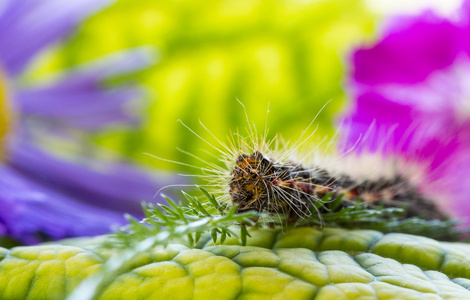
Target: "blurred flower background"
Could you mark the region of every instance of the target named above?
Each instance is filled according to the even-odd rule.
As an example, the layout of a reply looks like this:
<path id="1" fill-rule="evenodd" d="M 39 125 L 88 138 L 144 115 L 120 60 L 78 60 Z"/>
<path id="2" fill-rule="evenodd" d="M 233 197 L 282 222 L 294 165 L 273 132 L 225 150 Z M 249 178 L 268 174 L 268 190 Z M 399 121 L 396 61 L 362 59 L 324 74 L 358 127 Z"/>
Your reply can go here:
<path id="1" fill-rule="evenodd" d="M 351 108 L 345 118 L 349 130 L 343 134 L 343 138 L 352 145 L 373 125 L 373 129 L 366 142 L 356 147 L 356 151 L 380 152 L 387 156 L 395 156 L 419 167 L 423 173 L 419 181 L 421 190 L 434 198 L 439 198 L 438 204 L 451 215 L 465 218 L 470 216 L 470 202 L 468 198 L 470 191 L 470 37 L 470 1 L 466 1 L 461 8 L 449 17 L 440 16 L 434 11 L 425 11 L 416 16 L 399 16 L 389 18 L 377 42 L 357 49 L 353 52 L 351 62 L 353 70 L 349 76 L 348 89 L 351 99 Z"/>
<path id="2" fill-rule="evenodd" d="M 37 57 L 46 48 L 65 38 L 78 23 L 95 11 L 104 7 L 110 1 L 80 0 L 65 4 L 62 0 L 20 1 L 1 1 L 0 22 L 0 66 L 1 147 L 2 160 L 0 166 L 0 233 L 5 244 L 10 241 L 31 244 L 46 240 L 77 236 L 109 233 L 111 225 L 124 224 L 124 213 L 141 215 L 140 202 L 150 200 L 157 189 L 166 185 L 178 183 L 179 179 L 140 168 L 124 160 L 122 155 L 92 146 L 89 141 L 94 134 L 116 126 L 130 127 L 140 121 L 137 112 L 133 112 L 125 105 L 134 104 L 143 96 L 142 89 L 128 83 L 104 86 L 106 80 L 137 71 L 152 65 L 154 56 L 145 49 L 136 49 L 110 54 L 98 61 L 69 68 L 48 78 L 44 75 L 36 80 L 28 79 L 29 69 Z M 93 150 L 95 154 L 101 151 L 101 157 L 87 153 Z"/>
<path id="3" fill-rule="evenodd" d="M 360 2 L 347 0 L 319 1 L 162 1 L 137 1 L 124 0 L 97 14 L 87 21 L 75 39 L 56 58 L 51 69 L 80 63 L 115 50 L 131 46 L 154 45 L 160 52 L 161 59 L 158 64 L 137 76 L 141 83 L 148 87 L 150 93 L 147 120 L 137 131 L 121 133 L 117 131 L 111 136 L 96 137 L 100 145 L 122 151 L 150 165 L 174 169 L 173 164 L 166 164 L 141 154 L 146 151 L 173 160 L 191 162 L 192 158 L 175 150 L 177 147 L 193 153 L 207 146 L 175 120 L 180 119 L 191 128 L 198 129 L 199 118 L 217 137 L 227 136 L 231 130 L 246 128 L 244 112 L 236 100 L 240 99 L 246 106 L 252 121 L 264 125 L 268 102 L 270 103 L 269 127 L 272 134 L 281 131 L 287 136 L 295 136 L 306 127 L 313 117 L 328 100 L 334 99 L 320 116 L 321 134 L 332 134 L 331 118 L 344 102 L 344 93 L 341 88 L 345 67 L 344 63 L 349 47 L 371 37 L 374 32 L 377 18 Z M 209 135 L 198 130 L 205 138 Z"/>
<path id="4" fill-rule="evenodd" d="M 253 1 L 249 0 L 167 1 L 138 0 L 98 1 L 83 0 L 71 2 L 56 0 L 26 1 L 0 0 L 0 137 L 4 136 L 1 151 L 3 162 L 0 169 L 0 234 L 23 243 L 35 243 L 42 240 L 109 232 L 110 225 L 122 223 L 123 212 L 138 214 L 140 201 L 159 201 L 152 196 L 164 185 L 185 183 L 181 178 L 171 175 L 183 171 L 180 166 L 157 160 L 142 154 L 148 152 L 167 159 L 197 165 L 193 158 L 177 150 L 177 147 L 209 160 L 214 159 L 200 149 L 207 149 L 203 142 L 176 121 L 180 119 L 205 138 L 210 134 L 198 129 L 199 119 L 219 138 L 246 126 L 244 112 L 237 99 L 244 103 L 252 121 L 263 131 L 269 102 L 268 126 L 271 134 L 279 133 L 288 138 L 297 138 L 321 108 L 331 100 L 319 116 L 318 136 L 333 135 L 340 115 L 347 119 L 352 129 L 344 141 L 353 141 L 372 124 L 389 116 L 389 106 L 375 99 L 361 107 L 364 92 L 385 84 L 398 98 L 387 98 L 389 102 L 408 107 L 425 106 L 436 89 L 427 89 L 428 78 L 444 83 L 438 90 L 441 105 L 453 111 L 442 114 L 443 110 L 435 109 L 437 115 L 425 116 L 426 120 L 461 118 L 457 125 L 440 121 L 434 134 L 439 136 L 451 126 L 459 140 L 465 140 L 467 114 L 457 114 L 464 105 L 466 82 L 468 36 L 466 6 L 460 9 L 461 1 L 385 1 L 319 0 Z M 385 131 L 403 122 L 402 111 L 392 110 L 397 115 L 382 122 Z M 409 158 L 424 157 L 424 153 L 390 147 L 390 151 Z M 463 93 L 452 93 L 456 100 L 448 100 L 443 93 L 458 85 Z M 444 147 L 441 156 L 443 162 L 456 153 Z M 402 40 L 396 33 L 412 31 L 415 25 L 421 26 L 416 34 L 403 34 Z M 420 58 L 428 59 L 425 72 Z M 438 140 L 437 144 L 449 145 L 448 141 Z M 395 134 L 405 134 L 406 128 Z M 406 18 L 392 15 L 407 14 Z M 423 159 L 428 163 L 434 156 Z M 429 10 L 423 18 L 423 9 Z M 419 76 L 409 80 L 417 72 Z"/>

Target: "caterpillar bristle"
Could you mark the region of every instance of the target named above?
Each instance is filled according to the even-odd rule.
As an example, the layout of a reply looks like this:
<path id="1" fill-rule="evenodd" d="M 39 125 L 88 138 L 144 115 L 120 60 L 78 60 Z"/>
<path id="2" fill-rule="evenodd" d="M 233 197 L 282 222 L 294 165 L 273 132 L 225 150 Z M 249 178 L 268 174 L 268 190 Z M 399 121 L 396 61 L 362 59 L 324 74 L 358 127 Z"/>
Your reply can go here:
<path id="1" fill-rule="evenodd" d="M 353 148 L 339 152 L 331 151 L 330 155 L 321 155 L 320 145 L 329 140 L 325 137 L 311 146 L 306 143 L 312 141 L 317 128 L 310 129 L 313 120 L 296 141 L 292 142 L 285 141 L 278 135 L 268 140 L 266 128 L 260 136 L 255 125 L 251 123 L 246 115 L 248 126 L 245 135 L 237 131 L 229 136 L 228 143 L 224 143 L 200 122 L 201 126 L 218 145 L 212 144 L 192 129 L 182 124 L 217 152 L 216 156 L 223 166 L 199 158 L 195 155 L 182 151 L 205 164 L 201 169 L 204 174 L 200 177 L 208 182 L 206 186 L 218 189 L 218 199 L 237 206 L 238 213 L 252 210 L 263 213 L 275 223 L 282 222 L 293 224 L 304 218 L 311 218 L 315 213 L 321 222 L 323 214 L 337 212 L 358 202 L 371 209 L 392 208 L 400 208 L 404 210 L 403 219 L 417 217 L 427 220 L 445 220 L 449 218 L 435 201 L 422 193 L 415 182 L 417 171 L 404 163 L 380 157 L 360 157 Z M 325 205 L 325 198 L 335 206 Z M 331 139 L 327 146 L 334 146 Z"/>
<path id="2" fill-rule="evenodd" d="M 283 163 L 267 157 L 259 151 L 255 151 L 251 155 L 241 154 L 237 158 L 228 183 L 230 197 L 233 204 L 237 204 L 239 212 L 253 210 L 260 212 L 283 214 L 289 224 L 293 224 L 300 218 L 309 214 L 316 203 L 330 193 L 332 201 L 341 195 L 341 203 L 334 209 L 338 211 L 356 201 L 360 201 L 371 208 L 383 207 L 385 208 L 396 207 L 405 209 L 404 218 L 417 217 L 425 219 L 445 219 L 446 217 L 431 200 L 425 198 L 401 176 L 390 179 L 382 178 L 357 182 L 347 175 L 338 177 L 330 175 L 328 171 L 319 167 L 305 168 L 300 164 L 292 162 Z M 317 210 L 320 218 L 327 208 L 321 205 Z"/>

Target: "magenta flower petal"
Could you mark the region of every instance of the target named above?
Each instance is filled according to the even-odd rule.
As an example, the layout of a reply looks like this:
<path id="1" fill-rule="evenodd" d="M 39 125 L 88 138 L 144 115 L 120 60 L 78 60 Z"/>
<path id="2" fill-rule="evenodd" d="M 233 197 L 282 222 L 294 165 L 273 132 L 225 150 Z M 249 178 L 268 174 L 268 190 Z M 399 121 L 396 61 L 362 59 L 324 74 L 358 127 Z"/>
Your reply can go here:
<path id="1" fill-rule="evenodd" d="M 0 21 L 0 55 L 3 66 L 11 76 L 18 75 L 38 52 L 55 42 L 65 37 L 79 22 L 92 13 L 110 3 L 112 0 L 76 0 L 72 1 L 54 0 L 6 0 L 1 2 Z"/>
<path id="2" fill-rule="evenodd" d="M 470 192 L 470 89 L 468 83 L 470 79 L 470 24 L 468 20 L 470 6 L 465 6 L 460 18 L 450 21 L 433 15 L 429 12 L 417 17 L 410 17 L 394 19 L 390 22 L 391 26 L 384 36 L 374 45 L 357 50 L 353 55 L 354 70 L 348 83 L 353 101 L 352 108 L 342 121 L 349 128 L 342 136 L 342 147 L 348 147 L 361 140 L 356 146 L 358 151 L 379 152 L 387 156 L 395 156 L 410 164 L 420 165 L 423 174 L 419 188 L 433 198 L 437 199 L 439 205 L 451 215 L 461 217 L 470 216 L 470 203 L 466 200 Z"/>
<path id="3" fill-rule="evenodd" d="M 407 149 L 410 140 L 401 140 L 407 130 L 413 122 L 411 107 L 391 101 L 380 94 L 375 92 L 364 92 L 357 97 L 354 109 L 350 113 L 343 121 L 347 126 L 347 144 L 343 146 L 346 149 L 352 147 L 364 138 L 367 139 L 365 143 L 360 143 L 356 150 L 361 151 L 365 150 L 370 152 L 379 151 L 383 151 L 387 154 L 396 150 L 389 148 L 389 142 L 401 141 L 401 150 Z"/>
<path id="4" fill-rule="evenodd" d="M 356 83 L 371 85 L 376 85 L 384 83 L 415 83 L 425 79 L 431 73 L 437 69 L 441 69 L 450 66 L 465 46 L 463 42 L 464 33 L 462 29 L 447 20 L 437 18 L 430 12 L 418 18 L 400 18 L 394 22 L 394 27 L 390 28 L 388 33 L 381 41 L 369 48 L 358 49 L 353 55 L 354 72 L 352 76 Z"/>

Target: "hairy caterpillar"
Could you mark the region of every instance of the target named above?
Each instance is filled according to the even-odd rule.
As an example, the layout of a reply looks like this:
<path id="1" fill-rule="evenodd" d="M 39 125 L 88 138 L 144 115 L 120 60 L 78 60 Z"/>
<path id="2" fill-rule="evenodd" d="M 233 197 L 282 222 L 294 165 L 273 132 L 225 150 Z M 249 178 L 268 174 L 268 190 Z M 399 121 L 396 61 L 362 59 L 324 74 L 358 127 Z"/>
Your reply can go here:
<path id="1" fill-rule="evenodd" d="M 384 161 L 376 157 L 359 157 L 350 153 L 326 155 L 318 155 L 320 142 L 311 148 L 306 144 L 312 140 L 316 130 L 309 130 L 314 120 L 294 143 L 285 142 L 278 136 L 271 140 L 266 139 L 267 129 L 261 137 L 250 122 L 245 109 L 248 126 L 245 136 L 239 132 L 231 134 L 228 143 L 222 142 L 209 131 L 201 122 L 201 126 L 209 133 L 219 146 L 212 144 L 183 123 L 187 128 L 219 153 L 218 160 L 222 162 L 223 166 L 202 159 L 193 154 L 185 153 L 205 163 L 207 167 L 195 167 L 202 170 L 203 174 L 198 176 L 208 181 L 207 186 L 216 187 L 220 199 L 238 206 L 238 212 L 253 210 L 283 217 L 290 225 L 311 214 L 315 209 L 319 217 L 328 209 L 322 206 L 315 205 L 328 195 L 332 201 L 341 196 L 341 203 L 335 207 L 337 211 L 359 201 L 371 208 L 403 208 L 405 212 L 403 218 L 419 217 L 428 220 L 449 218 L 445 212 L 431 199 L 422 194 L 413 182 L 411 176 L 401 169 L 405 166 L 398 161 Z M 348 175 L 353 168 L 366 168 L 369 160 L 369 169 L 364 174 Z M 301 148 L 307 148 L 303 156 Z"/>
<path id="2" fill-rule="evenodd" d="M 259 212 L 266 211 L 272 213 L 280 213 L 287 216 L 289 223 L 294 223 L 305 211 L 309 211 L 315 202 L 320 200 L 327 194 L 332 193 L 333 199 L 342 194 L 342 202 L 336 209 L 340 209 L 359 199 L 371 207 L 405 207 L 405 217 L 412 217 L 417 216 L 427 219 L 441 219 L 445 217 L 431 200 L 425 198 L 411 185 L 403 178 L 399 176 L 389 179 L 366 180 L 357 182 L 347 175 L 337 177 L 333 176 L 326 170 L 316 166 L 307 168 L 296 162 L 283 163 L 274 161 L 266 157 L 259 151 L 255 151 L 252 155 L 242 154 L 238 156 L 229 183 L 229 192 L 232 202 L 239 205 L 239 211 L 255 210 Z"/>

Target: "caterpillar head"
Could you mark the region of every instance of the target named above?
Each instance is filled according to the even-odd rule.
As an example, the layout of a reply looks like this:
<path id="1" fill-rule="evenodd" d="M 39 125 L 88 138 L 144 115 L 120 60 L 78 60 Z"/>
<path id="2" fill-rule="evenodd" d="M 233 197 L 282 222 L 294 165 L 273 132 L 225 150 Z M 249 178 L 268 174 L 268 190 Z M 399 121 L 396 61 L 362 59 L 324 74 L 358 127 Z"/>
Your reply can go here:
<path id="1" fill-rule="evenodd" d="M 229 193 L 233 203 L 239 205 L 238 211 L 243 211 L 254 210 L 261 212 L 265 206 L 269 203 L 270 193 L 270 183 L 273 177 L 273 165 L 261 152 L 257 151 L 250 155 L 242 154 L 237 157 L 235 167 L 231 173 L 232 178 L 229 182 Z"/>

